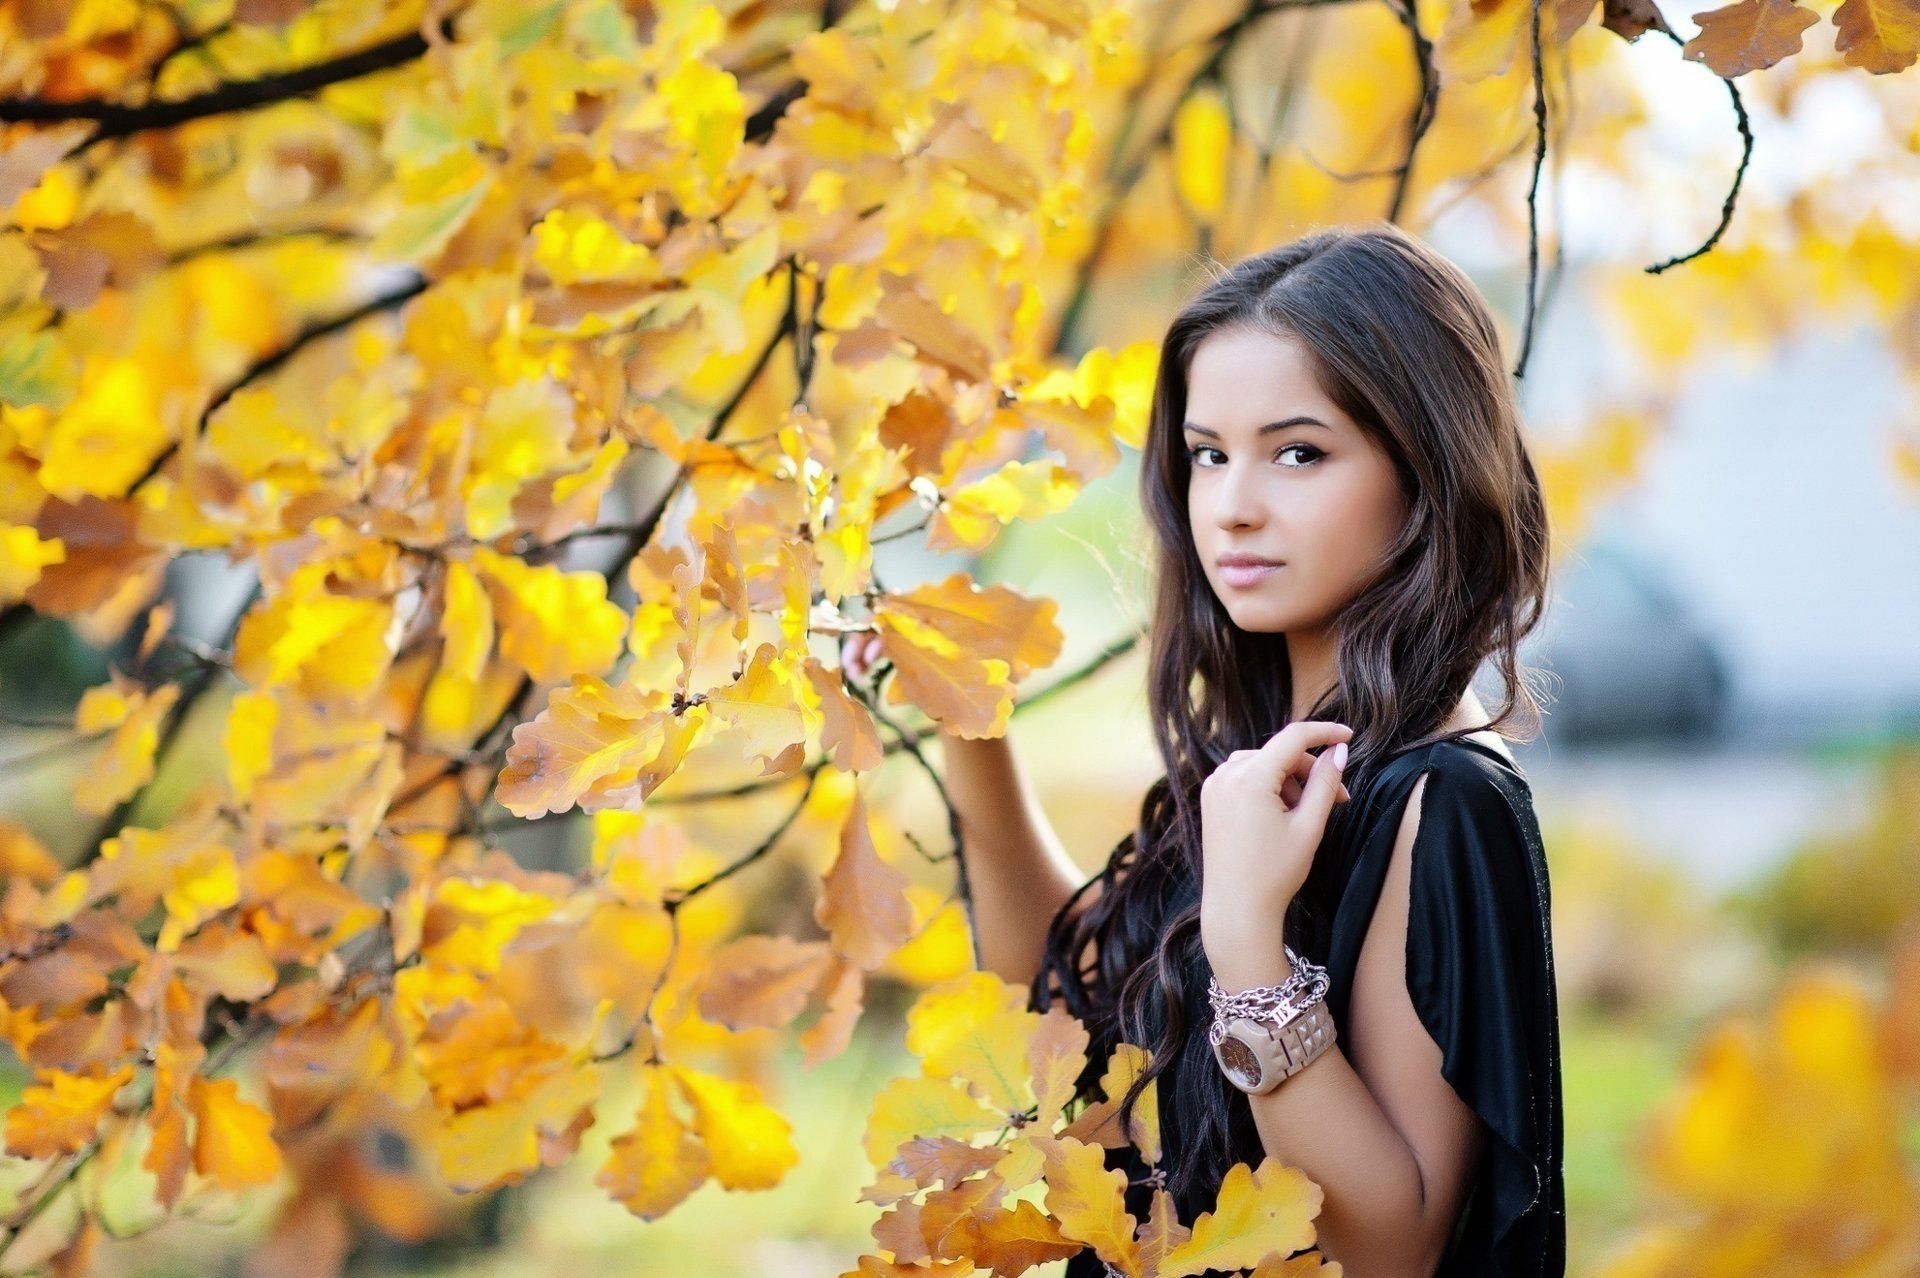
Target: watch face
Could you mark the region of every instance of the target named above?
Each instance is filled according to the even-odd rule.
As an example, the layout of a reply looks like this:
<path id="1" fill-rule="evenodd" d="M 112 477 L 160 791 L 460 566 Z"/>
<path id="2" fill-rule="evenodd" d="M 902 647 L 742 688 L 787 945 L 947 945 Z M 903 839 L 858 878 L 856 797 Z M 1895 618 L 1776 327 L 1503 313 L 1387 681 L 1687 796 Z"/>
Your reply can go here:
<path id="1" fill-rule="evenodd" d="M 1229 1032 L 1221 1041 L 1217 1049 L 1218 1058 L 1224 1071 L 1237 1083 L 1244 1088 L 1250 1088 L 1258 1085 L 1262 1076 L 1262 1067 L 1250 1046 Z"/>

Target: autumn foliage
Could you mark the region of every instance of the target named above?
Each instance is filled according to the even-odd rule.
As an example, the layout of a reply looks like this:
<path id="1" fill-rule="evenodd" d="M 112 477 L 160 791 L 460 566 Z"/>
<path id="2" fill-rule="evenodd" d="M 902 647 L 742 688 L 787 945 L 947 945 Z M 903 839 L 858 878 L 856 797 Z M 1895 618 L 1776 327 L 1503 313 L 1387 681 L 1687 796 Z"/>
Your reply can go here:
<path id="1" fill-rule="evenodd" d="M 124 1172 L 148 1177 L 163 1214 L 205 1195 L 297 1181 L 269 1247 L 299 1248 L 317 1216 L 347 1212 L 399 1237 L 426 1232 L 432 1214 L 352 1138 L 377 1127 L 454 1191 L 489 1191 L 571 1158 L 592 1123 L 619 1129 L 598 1181 L 612 1200 L 651 1220 L 709 1181 L 743 1192 L 778 1184 L 797 1156 L 763 1063 L 786 1033 L 815 1064 L 846 1047 L 876 979 L 927 987 L 907 1034 L 926 1071 L 882 1091 L 865 1137 L 882 1214 L 861 1273 L 1018 1271 L 1087 1247 L 1130 1278 L 1225 1269 L 1309 1273 L 1318 1190 L 1277 1162 L 1235 1170 L 1201 1220 L 1127 1216 L 1098 1151 L 1121 1138 L 1158 1153 L 1150 1100 L 1133 1132 L 1067 1105 L 1086 1031 L 977 972 L 943 862 L 869 809 L 864 781 L 936 725 L 968 738 L 1004 733 L 1030 677 L 1058 665 L 1065 640 L 1053 601 L 977 580 L 969 564 L 1012 523 L 1055 515 L 1141 443 L 1154 359 L 1152 305 L 1088 309 L 1198 248 L 1228 256 L 1307 225 L 1436 209 L 1534 129 L 1535 63 L 1604 76 L 1594 27 L 1631 39 L 1667 24 L 1645 0 L 1420 6 L 1162 5 L 1143 0 L 716 6 L 673 0 L 147 4 L 2 2 L 0 42 L 0 631 L 55 617 L 114 658 L 57 729 L 79 835 L 71 847 L 0 829 L 0 1030 L 34 1078 L 5 1120 L 6 1154 L 40 1165 L 0 1236 L 0 1265 L 44 1214 L 39 1254 L 81 1273 L 101 1231 L 73 1186 Z M 1235 109 L 1227 56 L 1245 40 L 1287 40 L 1326 17 L 1352 54 L 1276 91 L 1331 103 L 1312 145 L 1372 175 L 1347 180 Z M 1707 14 L 1685 53 L 1728 77 L 1781 61 L 1823 12 L 1779 0 L 1747 0 Z M 1619 405 L 1543 462 L 1561 514 L 1628 473 L 1650 406 Z M 1920 48 L 1910 0 L 1846 0 L 1831 14 L 1837 58 L 1870 73 L 1901 70 Z M 1670 316 L 1738 305 L 1759 248 L 1731 243 L 1700 256 L 1655 345 L 1673 365 L 1698 340 Z M 776 860 L 801 867 L 811 902 L 780 931 L 755 924 L 741 875 Z M 169 573 L 204 569 L 240 585 L 240 605 L 207 636 L 186 628 Z M 895 589 L 876 578 L 875 543 L 901 536 L 952 558 L 953 571 Z M 502 846 L 521 823 L 581 818 L 580 857 L 539 866 Z M 883 641 L 880 691 L 848 686 L 833 655 L 840 635 L 871 630 Z M 1915 285 L 1827 281 L 1912 316 Z M 1128 1048 L 1106 1065 L 1109 1098 L 1145 1063 Z M 602 1099 L 615 1076 L 639 1101 L 615 1112 Z"/>

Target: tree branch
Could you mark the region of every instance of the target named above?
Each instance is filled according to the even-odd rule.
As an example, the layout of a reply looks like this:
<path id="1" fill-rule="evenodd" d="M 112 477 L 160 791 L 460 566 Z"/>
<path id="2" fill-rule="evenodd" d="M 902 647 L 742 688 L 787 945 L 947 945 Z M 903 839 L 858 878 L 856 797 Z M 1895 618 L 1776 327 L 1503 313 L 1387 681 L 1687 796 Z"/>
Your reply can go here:
<path id="1" fill-rule="evenodd" d="M 0 123 L 45 123 L 80 120 L 97 122 L 100 126 L 75 152 L 105 141 L 127 137 L 148 130 L 170 128 L 194 120 L 276 104 L 333 85 L 406 64 L 423 56 L 429 46 L 425 37 L 416 30 L 382 43 L 308 66 L 231 83 L 182 99 L 132 105 L 95 98 L 60 101 L 16 98 L 0 100 Z M 441 20 L 442 35 L 451 39 L 453 14 Z"/>
<path id="2" fill-rule="evenodd" d="M 302 329 L 288 344 L 253 364 L 236 379 L 216 392 L 198 415 L 194 428 L 195 437 L 204 430 L 213 413 L 240 390 L 281 368 L 311 343 L 343 330 L 371 315 L 397 308 L 426 289 L 427 279 L 415 272 L 408 282 L 389 292 L 375 297 L 351 311 Z M 160 451 L 140 476 L 127 489 L 130 496 L 153 479 L 170 459 L 177 454 L 181 441 L 175 440 Z"/>
<path id="3" fill-rule="evenodd" d="M 1724 200 L 1718 225 L 1700 246 L 1685 254 L 1645 267 L 1646 273 L 1657 274 L 1704 254 L 1717 244 L 1730 225 L 1737 199 L 1755 147 L 1749 116 L 1739 89 L 1731 77 L 1720 77 L 1727 88 L 1736 116 L 1736 123 L 1742 139 L 1742 153 L 1730 188 Z M 1684 46 L 1684 41 L 1670 30 L 1662 29 L 1662 33 L 1679 45 Z"/>
<path id="4" fill-rule="evenodd" d="M 1419 95 L 1410 125 L 1405 160 L 1396 168 L 1397 179 L 1386 217 L 1389 222 L 1399 223 L 1410 186 L 1415 156 L 1420 144 L 1436 117 L 1440 86 L 1433 60 L 1432 44 L 1419 28 L 1415 0 L 1404 0 L 1391 6 L 1409 33 L 1419 78 Z"/>
<path id="5" fill-rule="evenodd" d="M 1536 320 L 1539 265 L 1538 190 L 1547 150 L 1548 119 L 1541 35 L 1541 0 L 1530 0 L 1530 41 L 1536 141 L 1533 166 L 1527 197 L 1528 223 L 1528 269 L 1522 345 L 1513 375 L 1517 379 L 1523 377 L 1530 354 Z"/>

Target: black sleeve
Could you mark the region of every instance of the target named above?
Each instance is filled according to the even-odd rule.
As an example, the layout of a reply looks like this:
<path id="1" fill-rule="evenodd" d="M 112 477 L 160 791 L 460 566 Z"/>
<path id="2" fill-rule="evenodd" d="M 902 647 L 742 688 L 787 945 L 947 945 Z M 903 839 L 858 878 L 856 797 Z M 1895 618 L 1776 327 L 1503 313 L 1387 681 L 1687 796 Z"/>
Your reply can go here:
<path id="1" fill-rule="evenodd" d="M 1487 1149 L 1463 1223 L 1500 1261 L 1503 1276 L 1564 1273 L 1564 1211 L 1559 1050 L 1546 861 L 1525 782 L 1495 774 L 1492 766 L 1455 757 L 1428 769 L 1412 860 L 1406 959 L 1408 990 L 1420 1018 L 1443 1053 L 1443 1077 L 1488 1126 Z"/>

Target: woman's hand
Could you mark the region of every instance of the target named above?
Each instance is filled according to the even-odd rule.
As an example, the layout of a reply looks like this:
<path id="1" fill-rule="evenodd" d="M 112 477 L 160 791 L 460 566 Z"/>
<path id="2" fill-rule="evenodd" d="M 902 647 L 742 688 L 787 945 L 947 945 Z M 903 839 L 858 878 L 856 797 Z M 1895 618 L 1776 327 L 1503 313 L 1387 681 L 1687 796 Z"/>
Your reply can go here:
<path id="1" fill-rule="evenodd" d="M 1279 951 L 1279 920 L 1307 877 L 1335 803 L 1350 798 L 1341 778 L 1352 729 L 1345 724 L 1308 720 L 1288 724 L 1258 749 L 1235 751 L 1201 784 L 1203 861 L 1202 933 L 1210 953 L 1219 945 L 1234 946 L 1255 935 L 1265 935 Z M 1308 752 L 1311 747 L 1325 747 L 1317 757 Z"/>
<path id="2" fill-rule="evenodd" d="M 841 665 L 848 682 L 864 685 L 881 655 L 881 636 L 876 632 L 852 632 L 843 636 L 841 652 Z"/>

